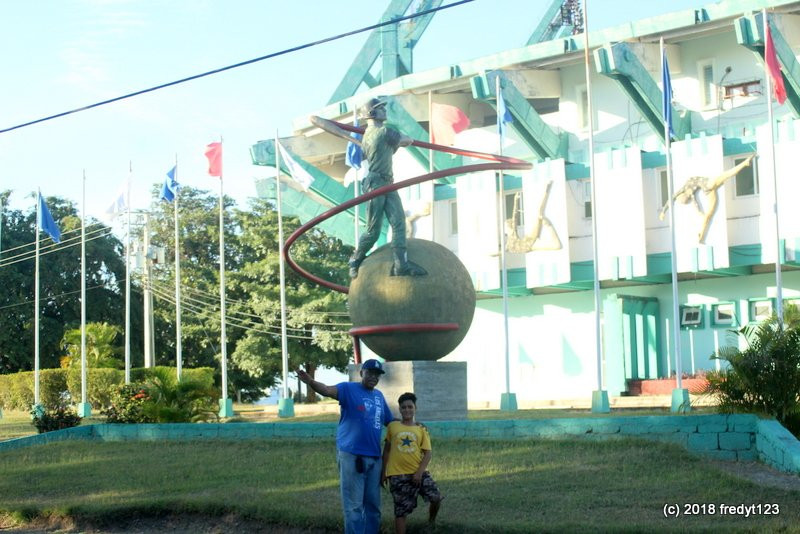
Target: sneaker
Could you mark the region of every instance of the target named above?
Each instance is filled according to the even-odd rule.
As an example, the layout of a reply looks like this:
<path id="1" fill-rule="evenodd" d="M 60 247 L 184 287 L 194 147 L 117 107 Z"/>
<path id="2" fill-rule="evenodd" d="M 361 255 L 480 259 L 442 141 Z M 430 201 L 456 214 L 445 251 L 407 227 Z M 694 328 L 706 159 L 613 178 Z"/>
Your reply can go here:
<path id="1" fill-rule="evenodd" d="M 423 276 L 428 274 L 426 270 L 420 266 L 412 262 L 408 261 L 401 265 L 396 262 L 392 265 L 391 276 Z"/>
<path id="2" fill-rule="evenodd" d="M 357 278 L 359 269 L 361 262 L 362 261 L 356 260 L 350 260 L 348 264 L 349 266 L 349 275 L 351 279 L 353 279 Z"/>

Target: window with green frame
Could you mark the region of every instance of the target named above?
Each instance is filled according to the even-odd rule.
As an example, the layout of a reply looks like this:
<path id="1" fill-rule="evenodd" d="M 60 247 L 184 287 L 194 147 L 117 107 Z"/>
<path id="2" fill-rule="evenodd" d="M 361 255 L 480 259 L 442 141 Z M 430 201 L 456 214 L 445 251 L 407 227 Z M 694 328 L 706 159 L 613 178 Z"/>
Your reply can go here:
<path id="1" fill-rule="evenodd" d="M 680 327 L 683 329 L 698 329 L 704 327 L 704 309 L 703 305 L 680 305 Z"/>
<path id="2" fill-rule="evenodd" d="M 749 299 L 749 323 L 751 324 L 758 323 L 768 318 L 772 315 L 774 308 L 774 299 L 770 298 L 756 298 L 752 299 Z"/>
<path id="3" fill-rule="evenodd" d="M 711 305 L 710 314 L 710 323 L 713 328 L 731 328 L 739 325 L 739 321 L 736 312 L 736 302 L 720 302 Z"/>

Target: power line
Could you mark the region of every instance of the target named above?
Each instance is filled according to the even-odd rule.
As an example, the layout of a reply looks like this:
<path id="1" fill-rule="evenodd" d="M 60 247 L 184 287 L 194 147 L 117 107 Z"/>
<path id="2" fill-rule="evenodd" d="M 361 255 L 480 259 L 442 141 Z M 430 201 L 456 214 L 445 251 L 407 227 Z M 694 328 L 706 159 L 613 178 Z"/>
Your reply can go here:
<path id="1" fill-rule="evenodd" d="M 65 292 L 57 295 L 42 297 L 39 298 L 40 302 L 45 301 L 49 301 L 58 299 L 78 293 L 80 293 L 80 290 L 73 291 Z M 14 304 L 4 305 L 6 306 L 0 306 L 0 310 L 8 309 L 16 307 L 28 305 L 32 304 L 32 300 L 26 300 L 26 301 Z M 107 287 L 111 282 L 106 283 L 100 284 L 94 286 L 86 287 L 87 291 L 95 289 Z"/>
<path id="2" fill-rule="evenodd" d="M 181 284 L 181 292 L 185 291 L 191 293 L 207 298 L 213 302 L 219 299 L 218 293 L 212 293 Z M 303 310 L 304 313 L 316 315 L 337 316 L 344 316 L 349 317 L 349 312 L 345 311 L 306 310 Z M 226 298 L 226 303 L 232 303 L 241 304 L 245 306 L 249 306 L 248 302 L 236 299 Z M 350 325 L 350 323 L 341 323 L 341 325 Z M 330 324 L 328 323 L 319 323 L 322 324 Z M 317 323 L 309 323 L 313 325 Z"/>
<path id="3" fill-rule="evenodd" d="M 4 249 L 0 251 L 0 255 L 8 254 L 7 253 L 21 248 L 30 247 L 34 247 L 36 242 L 32 241 L 15 247 Z M 82 229 L 78 228 L 77 229 L 66 231 L 62 233 L 62 237 L 74 232 L 78 232 Z M 92 223 L 87 226 L 87 229 L 99 225 L 104 227 L 108 227 L 104 224 L 97 222 L 99 223 Z M 43 237 L 39 239 L 40 244 L 44 242 L 48 238 Z"/>
<path id="4" fill-rule="evenodd" d="M 48 245 L 38 255 L 42 256 L 68 248 L 80 244 L 80 236 L 57 244 L 55 243 Z M 35 251 L 30 251 L 18 254 L 0 261 L 0 268 L 8 266 L 17 263 L 35 258 Z M 113 232 L 108 228 L 99 229 L 91 233 L 101 233 L 99 234 L 85 240 L 87 242 L 108 236 Z M 71 243 L 71 241 L 76 241 Z"/>
<path id="5" fill-rule="evenodd" d="M 418 12 L 413 14 L 395 18 L 383 22 L 294 47 L 209 71 L 127 94 L 78 108 L 37 119 L 0 130 L 0 134 L 36 124 L 105 105 L 194 80 L 287 54 L 375 29 L 415 18 L 468 3 L 475 0 L 460 0 L 454 3 Z"/>
<path id="6" fill-rule="evenodd" d="M 270 328 L 270 325 L 245 319 L 235 320 L 226 315 L 226 324 L 247 331 L 253 331 L 269 335 L 275 337 L 279 337 L 280 333 L 263 329 Z M 195 305 L 182 303 L 183 307 L 194 314 L 202 318 L 210 318 L 216 322 L 219 322 L 220 318 L 213 312 L 217 310 L 210 310 L 204 307 L 198 307 Z M 152 290 L 155 296 L 171 304 L 175 303 L 174 297 L 169 294 L 165 294 L 159 289 L 153 288 Z M 307 336 L 288 334 L 286 338 L 306 340 L 313 340 L 314 336 Z M 340 334 L 344 335 L 349 334 L 345 331 L 325 331 L 334 334 Z"/>
<path id="7" fill-rule="evenodd" d="M 232 317 L 241 321 L 247 321 L 253 324 L 257 324 L 280 331 L 280 325 L 267 323 L 261 316 L 254 314 L 229 309 L 226 315 L 226 321 Z M 215 302 L 209 302 L 189 297 L 183 296 L 181 300 L 182 306 L 192 306 L 195 310 L 199 305 L 200 309 L 207 310 L 209 306 L 212 306 L 214 312 L 219 311 L 219 304 Z M 159 297 L 163 298 L 172 304 L 176 304 L 170 288 L 165 285 L 151 282 L 149 288 L 158 293 Z M 316 326 L 352 326 L 352 323 L 306 323 Z M 345 333 L 347 330 L 331 329 L 318 329 L 321 331 L 335 333 Z M 290 330 L 301 332 L 307 331 L 307 328 L 287 327 Z M 255 323 L 251 318 L 257 319 L 261 321 L 260 323 Z"/>

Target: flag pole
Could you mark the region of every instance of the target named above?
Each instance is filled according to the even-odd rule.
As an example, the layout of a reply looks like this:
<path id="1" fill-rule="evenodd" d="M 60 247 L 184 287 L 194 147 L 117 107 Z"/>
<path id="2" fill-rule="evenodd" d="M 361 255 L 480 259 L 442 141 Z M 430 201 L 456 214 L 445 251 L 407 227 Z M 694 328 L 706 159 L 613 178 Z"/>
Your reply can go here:
<path id="1" fill-rule="evenodd" d="M 125 251 L 125 270 L 126 274 L 125 279 L 125 349 L 124 353 L 125 367 L 125 384 L 130 384 L 130 378 L 131 363 L 130 352 L 130 291 L 131 287 L 130 280 L 130 253 L 131 231 L 131 203 L 130 194 L 132 167 L 132 164 L 129 160 L 129 173 L 127 178 L 126 191 L 126 203 L 127 213 Z"/>
<path id="2" fill-rule="evenodd" d="M 357 203 L 353 208 L 354 218 L 354 250 L 357 249 L 360 235 L 360 214 L 359 216 L 360 207 Z M 355 174 L 354 185 L 354 198 L 357 198 L 360 194 L 360 182 L 362 177 L 361 174 L 363 170 L 363 157 L 360 168 L 352 168 Z M 361 354 L 362 348 L 360 336 L 354 336 L 353 341 L 355 345 L 356 354 Z M 353 113 L 354 117 L 353 121 L 355 125 L 358 120 L 358 108 L 354 101 L 353 103 Z"/>
<path id="3" fill-rule="evenodd" d="M 354 245 L 357 249 L 360 231 L 359 224 L 359 205 L 355 205 L 353 208 L 354 218 Z M 358 197 L 360 193 L 360 178 L 359 174 L 362 168 L 356 168 L 358 169 L 353 169 L 355 174 L 354 187 L 354 198 Z M 354 102 L 353 106 L 354 124 L 356 124 L 358 117 L 358 109 Z M 353 339 L 358 339 L 358 336 Z"/>
<path id="4" fill-rule="evenodd" d="M 499 178 L 500 216 L 500 243 L 501 277 L 503 307 L 504 349 L 505 375 L 505 394 L 501 395 L 501 410 L 513 411 L 517 410 L 516 397 L 511 393 L 510 386 L 509 338 L 508 313 L 508 285 L 506 259 L 506 247 L 505 224 L 506 215 L 505 208 L 504 174 L 501 169 L 498 174 Z M 495 81 L 495 85 L 496 95 L 500 95 L 501 88 L 500 81 L 500 76 L 496 74 Z M 499 141 L 499 154 L 503 156 L 503 137 L 498 131 Z"/>
<path id="5" fill-rule="evenodd" d="M 177 380 L 180 381 L 182 376 L 182 333 L 181 310 L 181 282 L 180 259 L 179 228 L 178 210 L 179 194 L 179 189 L 176 185 L 174 193 L 174 230 L 175 252 L 175 289 L 176 311 L 176 372 Z M 176 153 L 175 158 L 174 176 L 173 183 L 178 184 L 178 159 Z"/>
<path id="6" fill-rule="evenodd" d="M 432 105 L 432 90 L 428 90 L 428 103 L 429 121 L 428 125 L 429 135 L 429 143 L 433 144 L 432 131 L 433 110 Z M 434 172 L 434 152 L 432 148 L 429 151 L 429 171 L 430 173 Z M 501 142 L 502 145 L 502 139 Z M 502 152 L 502 146 L 501 149 Z"/>
<path id="7" fill-rule="evenodd" d="M 223 174 L 222 167 L 220 164 L 219 189 L 219 223 L 220 227 L 219 242 L 220 257 L 219 262 L 220 284 L 221 326 L 221 349 L 222 397 L 220 401 L 220 417 L 229 417 L 233 416 L 232 403 L 228 396 L 227 364 L 226 311 L 225 264 L 224 237 L 224 207 Z M 220 152 L 222 149 L 223 136 L 220 136 Z"/>
<path id="8" fill-rule="evenodd" d="M 769 30 L 766 8 L 762 9 L 763 29 L 765 44 L 765 68 L 766 90 L 768 109 L 770 158 L 771 160 L 773 187 L 773 197 L 774 201 L 773 210 L 775 218 L 775 228 L 776 250 L 775 267 L 776 289 L 776 314 L 780 325 L 783 326 L 782 268 L 780 231 L 779 226 L 778 195 L 778 185 L 775 150 L 774 119 L 772 101 L 772 92 L 773 92 L 771 75 L 767 63 L 767 38 L 772 39 Z"/>
<path id="9" fill-rule="evenodd" d="M 78 408 L 78 415 L 81 417 L 87 417 L 91 415 L 91 407 L 88 401 L 87 390 L 87 360 L 86 319 L 86 242 L 85 228 L 86 208 L 86 173 L 83 169 L 82 190 L 81 237 L 81 282 L 80 286 L 81 316 L 81 402 Z"/>
<path id="10" fill-rule="evenodd" d="M 667 177 L 669 212 L 670 242 L 671 273 L 672 309 L 673 320 L 672 325 L 673 349 L 675 357 L 676 387 L 673 393 L 671 411 L 676 412 L 684 412 L 689 410 L 688 397 L 688 390 L 684 392 L 682 385 L 682 358 L 680 332 L 679 297 L 679 288 L 677 276 L 677 252 L 675 232 L 674 185 L 671 152 L 671 104 L 669 80 L 669 74 L 667 70 L 666 54 L 663 37 L 659 41 L 662 70 L 662 86 L 663 99 L 662 112 L 664 116 L 664 132 L 667 172 Z"/>
<path id="11" fill-rule="evenodd" d="M 583 28 L 585 73 L 587 92 L 588 140 L 590 171 L 592 239 L 593 257 L 593 290 L 595 313 L 595 334 L 597 378 L 597 390 L 593 392 L 592 405 L 592 412 L 606 413 L 610 411 L 607 392 L 604 388 L 603 359 L 600 312 L 602 306 L 600 291 L 597 219 L 598 206 L 596 200 L 596 185 L 594 149 L 594 127 L 592 103 L 591 77 L 589 56 L 588 19 L 588 0 L 584 0 Z"/>
<path id="12" fill-rule="evenodd" d="M 279 281 L 281 316 L 281 344 L 282 366 L 282 397 L 279 402 L 278 417 L 294 417 L 293 400 L 288 393 L 288 348 L 287 337 L 285 271 L 283 252 L 284 241 L 283 236 L 282 213 L 282 202 L 280 176 L 281 175 L 280 162 L 279 135 L 276 129 L 275 140 L 276 176 L 276 196 L 278 219 L 278 240 L 279 262 Z M 356 177 L 355 184 L 359 183 Z"/>
<path id="13" fill-rule="evenodd" d="M 34 369 L 34 404 L 33 409 L 38 413 L 43 413 L 43 408 L 40 403 L 40 337 L 39 333 L 40 327 L 40 307 L 39 303 L 40 299 L 40 282 L 39 278 L 40 264 L 40 244 L 39 239 L 41 212 L 41 191 L 37 187 L 36 212 L 35 239 L 35 293 L 34 300 L 35 304 Z"/>

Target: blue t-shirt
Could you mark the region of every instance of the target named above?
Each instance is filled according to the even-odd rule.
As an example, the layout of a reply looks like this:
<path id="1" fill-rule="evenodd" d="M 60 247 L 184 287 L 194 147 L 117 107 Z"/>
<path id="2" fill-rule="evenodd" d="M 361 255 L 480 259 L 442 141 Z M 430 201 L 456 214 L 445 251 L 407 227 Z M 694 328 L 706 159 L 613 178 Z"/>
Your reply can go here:
<path id="1" fill-rule="evenodd" d="M 376 389 L 368 390 L 359 382 L 343 382 L 336 385 L 341 414 L 337 432 L 336 444 L 338 450 L 358 455 L 380 457 L 382 453 L 380 440 L 383 426 L 391 422 L 394 418 L 388 406 L 382 393 Z"/>

